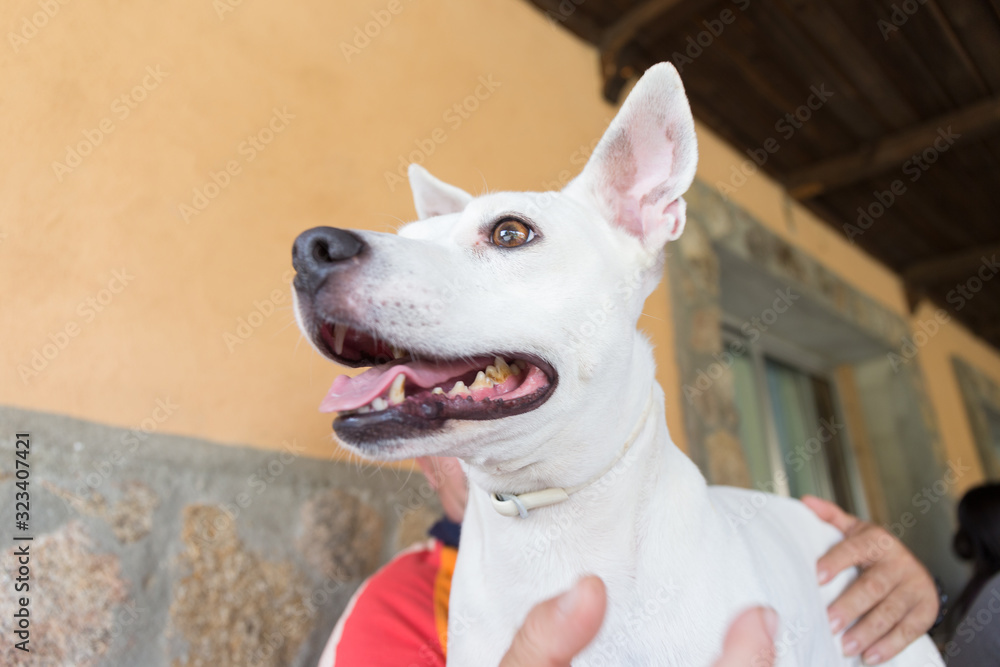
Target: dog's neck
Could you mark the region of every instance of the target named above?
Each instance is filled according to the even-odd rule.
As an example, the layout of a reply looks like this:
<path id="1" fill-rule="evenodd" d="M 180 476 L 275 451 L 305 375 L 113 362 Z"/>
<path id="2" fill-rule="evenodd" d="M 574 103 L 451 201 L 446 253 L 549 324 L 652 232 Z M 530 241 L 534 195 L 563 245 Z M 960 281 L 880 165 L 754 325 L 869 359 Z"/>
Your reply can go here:
<path id="1" fill-rule="evenodd" d="M 617 365 L 619 377 L 603 383 L 614 395 L 593 395 L 593 404 L 579 406 L 573 415 L 563 420 L 559 428 L 546 436 L 545 445 L 525 456 L 510 460 L 485 463 L 469 463 L 468 471 L 473 493 L 525 493 L 554 487 L 563 488 L 599 482 L 602 475 L 611 467 L 618 469 L 629 463 L 631 456 L 617 462 L 626 447 L 631 451 L 650 439 L 658 439 L 660 435 L 669 443 L 662 409 L 663 394 L 655 379 L 655 368 L 649 343 L 637 333 L 628 362 Z"/>

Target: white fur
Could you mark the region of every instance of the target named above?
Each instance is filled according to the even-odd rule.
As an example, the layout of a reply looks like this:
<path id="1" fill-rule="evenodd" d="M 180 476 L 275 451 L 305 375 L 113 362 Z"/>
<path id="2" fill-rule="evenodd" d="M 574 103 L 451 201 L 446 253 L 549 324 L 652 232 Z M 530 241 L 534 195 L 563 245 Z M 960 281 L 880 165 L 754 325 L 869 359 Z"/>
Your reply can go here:
<path id="1" fill-rule="evenodd" d="M 395 459 L 424 455 L 459 456 L 472 482 L 451 598 L 448 665 L 497 665 L 532 605 L 564 590 L 586 572 L 601 575 L 609 593 L 608 613 L 600 634 L 573 665 L 708 665 L 721 649 L 724 632 L 736 614 L 750 605 L 769 604 L 781 615 L 779 666 L 860 665 L 858 659 L 845 660 L 827 625 L 825 607 L 851 579 L 845 574 L 821 590 L 815 582 L 815 560 L 841 536 L 796 501 L 733 489 L 708 488 L 702 475 L 670 440 L 650 345 L 635 327 L 644 302 L 662 276 L 662 244 L 679 236 L 685 216 L 682 195 L 694 177 L 697 155 L 693 122 L 679 77 L 670 65 L 657 65 L 637 84 L 581 175 L 559 193 L 501 192 L 472 197 L 415 166 L 409 171 L 420 221 L 403 227 L 397 236 L 358 231 L 372 250 L 346 284 L 335 306 L 342 316 L 415 353 L 451 358 L 492 352 L 529 353 L 546 360 L 558 371 L 558 386 L 545 404 L 532 412 L 493 421 L 453 421 L 434 435 L 348 447 L 372 458 Z M 614 461 L 653 392 L 654 407 L 631 450 L 608 474 L 561 505 L 533 510 L 527 519 L 501 517 L 490 505 L 488 492 L 522 492 L 581 483 Z M 540 236 L 518 249 L 497 248 L 489 242 L 495 221 L 511 212 L 531 220 Z M 941 665 L 927 638 L 913 645 L 891 665 Z"/>

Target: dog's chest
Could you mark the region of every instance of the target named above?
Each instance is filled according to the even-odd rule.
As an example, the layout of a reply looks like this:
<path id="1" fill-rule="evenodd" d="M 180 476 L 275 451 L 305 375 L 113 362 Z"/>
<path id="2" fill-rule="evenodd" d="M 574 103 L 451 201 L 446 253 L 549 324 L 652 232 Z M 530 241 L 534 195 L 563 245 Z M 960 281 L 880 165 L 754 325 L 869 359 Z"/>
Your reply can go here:
<path id="1" fill-rule="evenodd" d="M 608 608 L 602 629 L 595 641 L 573 662 L 575 667 L 611 665 L 707 665 L 722 643 L 726 624 L 736 609 L 750 603 L 757 594 L 746 586 L 741 589 L 723 573 L 702 571 L 698 565 L 681 569 L 673 576 L 666 567 L 658 576 L 637 578 L 635 572 L 600 571 L 594 564 L 586 570 L 550 570 L 547 576 L 504 580 L 498 585 L 457 571 L 452 597 L 449 630 L 449 665 L 497 664 L 532 606 L 543 599 L 554 596 L 571 585 L 582 571 L 598 572 L 608 589 Z M 712 577 L 718 586 L 703 587 L 698 584 Z"/>
<path id="2" fill-rule="evenodd" d="M 449 632 L 449 665 L 497 664 L 532 606 L 569 588 L 584 572 L 600 575 L 608 590 L 608 611 L 599 637 L 574 661 L 573 665 L 705 665 L 722 643 L 726 624 L 735 610 L 761 599 L 750 571 L 743 572 L 750 558 L 739 557 L 740 547 L 729 544 L 713 516 L 690 509 L 689 523 L 698 529 L 691 534 L 678 521 L 670 522 L 679 532 L 670 540 L 666 530 L 645 529 L 641 520 L 631 527 L 621 520 L 613 533 L 590 530 L 580 521 L 574 524 L 555 521 L 534 530 L 523 524 L 499 537 L 502 527 L 488 514 L 467 520 L 452 592 Z M 658 516 L 657 523 L 668 523 Z"/>

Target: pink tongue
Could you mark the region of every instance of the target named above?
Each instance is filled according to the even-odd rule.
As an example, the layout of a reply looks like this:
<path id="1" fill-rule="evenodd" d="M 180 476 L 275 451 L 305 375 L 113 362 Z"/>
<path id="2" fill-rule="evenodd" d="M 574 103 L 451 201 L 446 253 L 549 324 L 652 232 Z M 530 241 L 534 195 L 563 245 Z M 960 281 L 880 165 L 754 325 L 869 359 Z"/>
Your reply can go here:
<path id="1" fill-rule="evenodd" d="M 411 361 L 406 363 L 392 363 L 374 367 L 354 377 L 343 375 L 337 377 L 319 408 L 321 412 L 331 412 L 354 410 L 368 404 L 386 391 L 397 375 L 404 374 L 408 380 L 423 388 L 429 389 L 446 381 L 463 375 L 472 370 L 484 369 L 493 360 L 486 357 L 469 361 L 439 362 Z"/>

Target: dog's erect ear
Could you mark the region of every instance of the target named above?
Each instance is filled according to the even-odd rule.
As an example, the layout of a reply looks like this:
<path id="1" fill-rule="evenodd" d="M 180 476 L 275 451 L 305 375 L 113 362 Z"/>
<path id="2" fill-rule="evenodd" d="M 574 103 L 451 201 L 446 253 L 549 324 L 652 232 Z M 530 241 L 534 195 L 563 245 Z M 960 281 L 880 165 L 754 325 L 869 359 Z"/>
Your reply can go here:
<path id="1" fill-rule="evenodd" d="M 421 166 L 415 163 L 410 163 L 408 170 L 408 176 L 412 191 L 416 210 L 419 220 L 446 214 L 461 212 L 474 197 L 459 188 L 443 182 L 433 176 Z"/>
<path id="2" fill-rule="evenodd" d="M 638 81 L 600 141 L 583 171 L 565 190 L 571 195 L 589 197 L 616 226 L 641 240 L 647 248 L 659 247 L 681 235 L 685 220 L 685 203 L 681 196 L 692 184 L 697 164 L 697 146 L 693 118 L 679 75 L 671 64 L 661 63 L 650 68 Z"/>

